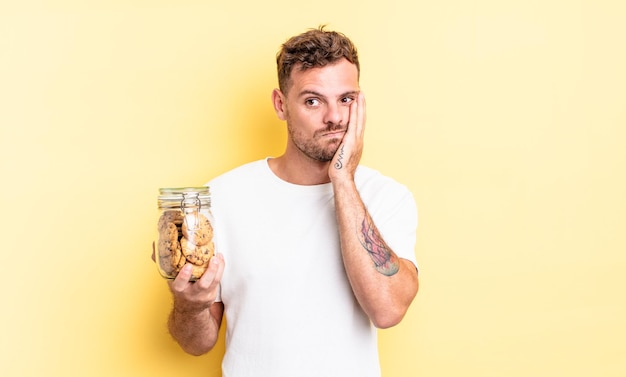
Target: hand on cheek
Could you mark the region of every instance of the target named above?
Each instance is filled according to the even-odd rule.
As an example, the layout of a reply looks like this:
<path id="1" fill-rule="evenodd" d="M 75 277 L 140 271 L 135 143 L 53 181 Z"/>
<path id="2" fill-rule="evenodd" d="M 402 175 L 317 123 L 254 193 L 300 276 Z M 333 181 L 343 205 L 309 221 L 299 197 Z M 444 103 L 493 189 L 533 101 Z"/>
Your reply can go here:
<path id="1" fill-rule="evenodd" d="M 351 105 L 348 126 L 347 130 L 329 168 L 329 174 L 331 181 L 343 177 L 353 177 L 362 155 L 365 124 L 365 99 L 362 91 Z"/>

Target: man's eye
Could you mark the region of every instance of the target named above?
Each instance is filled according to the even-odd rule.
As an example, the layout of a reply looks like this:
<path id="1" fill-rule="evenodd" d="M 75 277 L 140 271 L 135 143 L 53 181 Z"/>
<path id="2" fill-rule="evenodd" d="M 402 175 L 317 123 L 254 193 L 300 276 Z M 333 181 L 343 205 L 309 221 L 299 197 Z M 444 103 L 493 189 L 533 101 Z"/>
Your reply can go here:
<path id="1" fill-rule="evenodd" d="M 306 105 L 311 106 L 315 106 L 319 105 L 319 100 L 315 99 L 308 99 L 305 101 Z"/>
<path id="2" fill-rule="evenodd" d="M 342 103 L 347 104 L 352 103 L 350 102 L 354 101 L 354 98 L 350 97 L 345 97 L 341 99 Z"/>

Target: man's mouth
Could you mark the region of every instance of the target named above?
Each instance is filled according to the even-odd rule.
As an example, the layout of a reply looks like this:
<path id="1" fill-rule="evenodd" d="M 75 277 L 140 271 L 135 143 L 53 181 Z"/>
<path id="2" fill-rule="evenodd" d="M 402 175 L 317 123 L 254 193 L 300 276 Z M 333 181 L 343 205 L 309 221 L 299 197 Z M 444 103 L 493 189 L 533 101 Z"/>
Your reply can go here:
<path id="1" fill-rule="evenodd" d="M 322 137 L 326 137 L 331 136 L 329 137 L 336 136 L 341 136 L 345 134 L 346 133 L 346 129 L 339 129 L 337 130 L 327 131 L 321 134 Z"/>

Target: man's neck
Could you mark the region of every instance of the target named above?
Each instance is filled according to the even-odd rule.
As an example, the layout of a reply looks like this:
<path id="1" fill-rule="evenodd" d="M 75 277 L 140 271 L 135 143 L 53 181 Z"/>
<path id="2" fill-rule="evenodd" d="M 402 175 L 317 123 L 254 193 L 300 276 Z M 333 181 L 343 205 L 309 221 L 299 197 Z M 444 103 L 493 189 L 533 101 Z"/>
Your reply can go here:
<path id="1" fill-rule="evenodd" d="M 269 166 L 273 173 L 281 179 L 287 182 L 298 185 L 316 185 L 330 183 L 328 172 L 330 162 L 322 162 L 313 160 L 305 156 L 300 155 L 296 156 L 288 156 L 286 153 L 276 158 L 272 158 L 268 160 Z"/>

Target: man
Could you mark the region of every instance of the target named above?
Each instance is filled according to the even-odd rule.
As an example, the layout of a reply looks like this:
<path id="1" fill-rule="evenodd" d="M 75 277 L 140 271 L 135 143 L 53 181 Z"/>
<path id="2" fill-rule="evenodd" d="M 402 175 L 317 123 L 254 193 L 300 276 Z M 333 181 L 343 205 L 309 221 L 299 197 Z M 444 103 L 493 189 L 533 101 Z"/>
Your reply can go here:
<path id="1" fill-rule="evenodd" d="M 199 356 L 215 346 L 223 317 L 227 318 L 226 349 L 222 367 L 224 377 L 380 376 L 375 328 L 387 328 L 400 322 L 418 290 L 418 276 L 414 253 L 417 212 L 413 197 L 405 187 L 371 169 L 359 165 L 362 152 L 365 123 L 365 100 L 359 86 L 360 68 L 356 48 L 343 34 L 326 30 L 322 27 L 291 38 L 283 46 L 277 57 L 279 88 L 273 91 L 272 100 L 277 116 L 286 122 L 288 131 L 287 144 L 283 155 L 246 164 L 210 181 L 217 253 L 203 277 L 191 283 L 189 265 L 170 284 L 174 304 L 168 323 L 170 333 L 186 352 Z"/>

